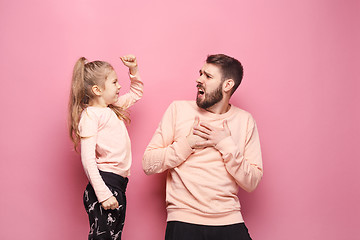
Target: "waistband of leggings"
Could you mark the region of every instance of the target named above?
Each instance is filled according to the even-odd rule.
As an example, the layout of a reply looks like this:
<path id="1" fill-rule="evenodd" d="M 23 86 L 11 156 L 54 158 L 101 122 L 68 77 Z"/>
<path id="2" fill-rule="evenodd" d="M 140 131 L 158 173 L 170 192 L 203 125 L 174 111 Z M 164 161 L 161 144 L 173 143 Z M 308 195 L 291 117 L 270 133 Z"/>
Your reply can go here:
<path id="1" fill-rule="evenodd" d="M 123 192 L 125 193 L 126 191 L 127 185 L 129 180 L 127 179 L 129 178 L 125 178 L 117 174 L 111 172 L 107 172 L 99 170 L 101 176 L 106 184 L 114 188 L 119 189 Z"/>

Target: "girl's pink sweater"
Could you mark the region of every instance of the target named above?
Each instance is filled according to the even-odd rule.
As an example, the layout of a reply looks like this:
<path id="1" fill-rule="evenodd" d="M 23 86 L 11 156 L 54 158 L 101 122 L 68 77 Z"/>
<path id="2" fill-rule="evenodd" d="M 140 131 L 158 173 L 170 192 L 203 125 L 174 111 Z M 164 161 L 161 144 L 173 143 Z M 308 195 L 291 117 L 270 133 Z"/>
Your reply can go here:
<path id="1" fill-rule="evenodd" d="M 79 124 L 79 128 L 81 139 L 81 158 L 84 170 L 90 182 L 94 189 L 99 202 L 103 202 L 112 196 L 111 192 L 104 182 L 99 173 L 99 170 L 110 172 L 126 177 L 130 174 L 130 168 L 132 160 L 131 153 L 131 146 L 130 141 L 126 127 L 123 121 L 119 119 L 116 115 L 110 108 L 92 107 L 87 107 L 82 113 Z M 131 83 L 129 93 L 120 96 L 116 105 L 126 109 L 131 106 L 142 97 L 143 91 L 143 85 L 138 74 L 134 76 L 130 75 Z"/>

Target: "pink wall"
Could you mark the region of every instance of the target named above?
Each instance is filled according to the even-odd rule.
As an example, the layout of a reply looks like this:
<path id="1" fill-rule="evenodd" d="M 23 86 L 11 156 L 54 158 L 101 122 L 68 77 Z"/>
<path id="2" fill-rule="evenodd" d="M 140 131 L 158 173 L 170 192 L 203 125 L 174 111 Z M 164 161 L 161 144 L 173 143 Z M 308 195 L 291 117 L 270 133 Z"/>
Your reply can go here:
<path id="1" fill-rule="evenodd" d="M 240 191 L 244 217 L 253 239 L 259 240 L 342 239 L 358 239 L 359 205 L 360 200 L 358 172 L 360 158 L 358 137 L 360 133 L 359 83 L 360 37 L 358 24 L 360 20 L 360 1 L 321 0 L 231 1 L 115 1 L 76 0 L 54 1 L 39 0 L 31 1 L 0 1 L 0 68 L 2 88 L 0 96 L 5 108 L 1 115 L 0 216 L 0 240 L 32 239 L 86 239 L 88 227 L 87 217 L 82 205 L 82 194 L 87 181 L 82 169 L 78 155 L 73 151 L 66 129 L 68 95 L 72 66 L 78 57 L 85 56 L 91 60 L 100 59 L 109 61 L 114 65 L 124 88 L 128 89 L 127 72 L 116 57 L 129 53 L 137 54 L 145 87 L 145 96 L 132 110 L 132 123 L 129 130 L 133 145 L 133 159 L 132 174 L 127 194 L 129 202 L 123 239 L 163 239 L 166 216 L 164 202 L 164 175 L 145 176 L 141 167 L 142 154 L 169 103 L 174 100 L 195 98 L 195 80 L 207 53 L 224 53 L 237 57 L 245 66 L 245 79 L 232 100 L 234 104 L 251 112 L 257 121 L 261 137 L 265 175 L 258 189 L 250 194 Z"/>

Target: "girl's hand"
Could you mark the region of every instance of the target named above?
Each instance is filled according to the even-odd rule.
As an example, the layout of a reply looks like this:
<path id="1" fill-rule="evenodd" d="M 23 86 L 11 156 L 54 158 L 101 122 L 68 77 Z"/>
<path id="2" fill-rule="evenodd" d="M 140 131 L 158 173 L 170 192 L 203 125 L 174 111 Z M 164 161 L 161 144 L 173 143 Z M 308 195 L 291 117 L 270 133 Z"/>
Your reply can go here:
<path id="1" fill-rule="evenodd" d="M 121 61 L 123 62 L 123 64 L 129 68 L 130 74 L 135 75 L 137 72 L 138 68 L 137 61 L 135 56 L 130 54 L 131 55 L 126 55 L 122 57 L 120 57 Z"/>
<path id="2" fill-rule="evenodd" d="M 119 204 L 117 200 L 113 195 L 111 198 L 110 196 L 110 198 L 106 200 L 101 203 L 102 207 L 106 210 L 111 209 L 113 210 L 118 208 L 119 206 Z"/>

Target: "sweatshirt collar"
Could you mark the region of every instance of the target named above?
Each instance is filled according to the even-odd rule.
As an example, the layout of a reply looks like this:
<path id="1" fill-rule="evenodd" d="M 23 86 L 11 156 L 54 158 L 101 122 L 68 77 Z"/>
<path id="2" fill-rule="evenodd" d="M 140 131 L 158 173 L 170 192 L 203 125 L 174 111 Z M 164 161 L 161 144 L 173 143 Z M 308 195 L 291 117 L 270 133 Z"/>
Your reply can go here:
<path id="1" fill-rule="evenodd" d="M 210 112 L 204 109 L 199 107 L 194 100 L 195 109 L 200 113 L 200 116 L 209 117 L 209 118 L 218 119 L 224 119 L 228 117 L 232 114 L 234 110 L 234 106 L 230 104 L 230 107 L 228 111 L 222 114 L 218 114 Z"/>

